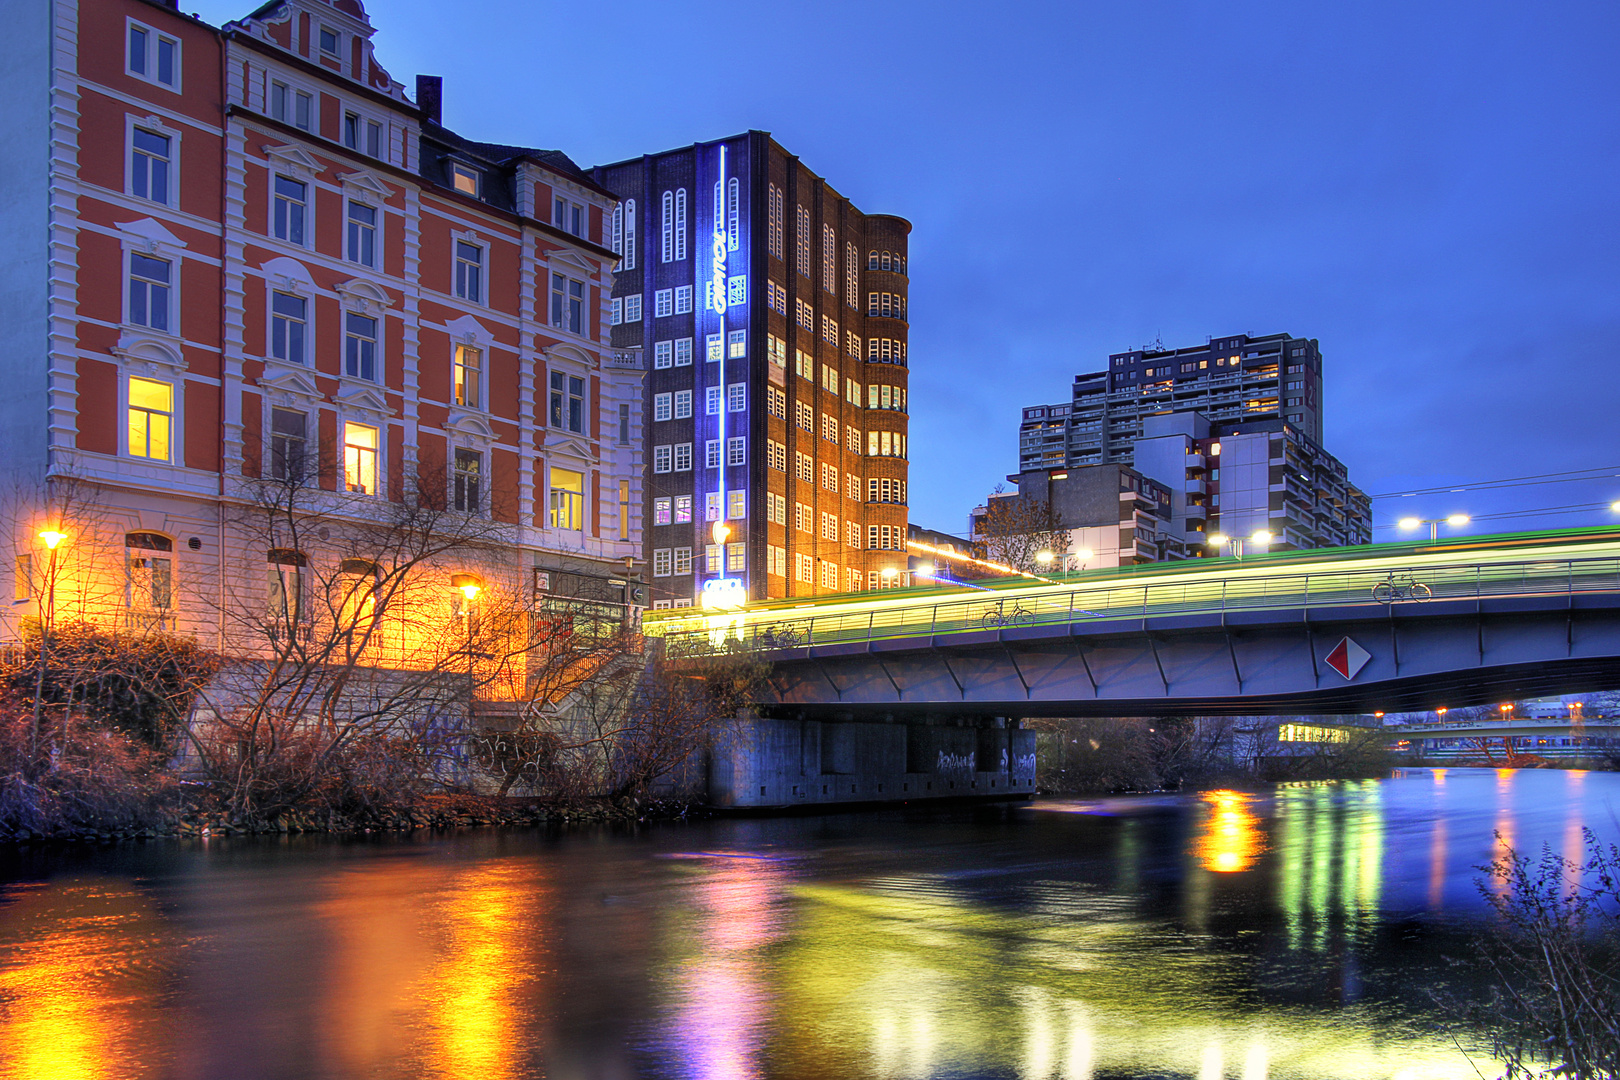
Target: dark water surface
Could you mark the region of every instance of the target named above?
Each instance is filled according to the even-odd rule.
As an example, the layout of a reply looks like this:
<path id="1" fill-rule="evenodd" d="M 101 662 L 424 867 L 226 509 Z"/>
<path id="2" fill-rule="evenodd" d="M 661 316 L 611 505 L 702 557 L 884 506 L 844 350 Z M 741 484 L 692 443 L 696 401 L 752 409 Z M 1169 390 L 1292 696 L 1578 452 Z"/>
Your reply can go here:
<path id="1" fill-rule="evenodd" d="M 658 826 L 635 834 L 467 833 L 437 837 L 228 839 L 4 858 L 0 889 L 0 1078 L 314 1078 L 933 1078 L 1473 1078 L 1468 1059 L 1435 1027 L 1426 989 L 1466 979 L 1467 936 L 1486 917 L 1471 868 L 1493 856 L 1497 831 L 1517 847 L 1579 853 L 1583 825 L 1611 839 L 1620 833 L 1620 774 L 1454 769 L 1407 772 L 1385 781 L 1285 786 L 1260 795 L 1223 792 Z"/>

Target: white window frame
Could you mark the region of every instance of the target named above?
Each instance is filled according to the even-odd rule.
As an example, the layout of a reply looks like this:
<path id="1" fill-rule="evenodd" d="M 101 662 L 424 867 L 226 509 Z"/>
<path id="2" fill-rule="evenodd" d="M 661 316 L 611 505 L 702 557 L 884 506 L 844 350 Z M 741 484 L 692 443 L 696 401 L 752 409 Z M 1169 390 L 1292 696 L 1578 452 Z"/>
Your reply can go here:
<path id="1" fill-rule="evenodd" d="M 178 449 L 182 441 L 184 429 L 182 412 L 184 401 L 182 390 L 183 379 L 177 374 L 153 374 L 121 370 L 119 390 L 119 447 L 121 456 L 132 461 L 169 465 L 180 464 Z M 164 458 L 137 456 L 132 453 L 129 441 L 130 384 L 132 378 L 169 385 L 171 394 L 171 402 L 168 456 Z"/>
<path id="2" fill-rule="evenodd" d="M 147 23 L 126 16 L 124 34 L 121 46 L 125 61 L 125 73 L 133 78 L 179 94 L 183 89 L 183 44 L 180 39 L 171 34 L 164 33 Z M 157 72 L 158 44 L 160 39 L 169 41 L 174 47 L 173 83 L 160 82 Z M 130 32 L 138 27 L 148 35 L 143 62 L 147 69 L 145 73 L 136 71 L 131 61 Z"/>
<path id="3" fill-rule="evenodd" d="M 144 203 L 174 209 L 180 208 L 180 195 L 182 131 L 154 115 L 138 116 L 132 113 L 125 115 L 124 156 L 125 194 Z M 137 127 L 169 139 L 170 147 L 167 199 L 161 201 L 145 196 L 137 196 L 134 191 L 134 133 Z"/>
<path id="4" fill-rule="evenodd" d="M 273 119 L 299 131 L 314 132 L 317 121 L 317 95 L 278 72 L 269 72 L 265 87 L 265 113 Z M 274 89 L 278 84 L 288 91 L 288 115 L 277 116 L 274 109 Z M 308 101 L 308 122 L 301 125 L 297 119 L 297 109 L 300 98 Z"/>
<path id="5" fill-rule="evenodd" d="M 654 292 L 654 317 L 667 317 L 673 314 L 673 289 L 659 289 Z"/>
<path id="6" fill-rule="evenodd" d="M 654 422 L 661 422 L 673 419 L 673 392 L 668 392 L 654 394 L 653 417 Z"/>
<path id="7" fill-rule="evenodd" d="M 136 249 L 126 244 L 123 250 L 123 271 L 121 281 L 122 325 L 137 328 L 137 332 L 177 338 L 182 337 L 179 319 L 181 311 L 179 282 L 184 258 L 181 253 L 162 246 L 150 251 Z M 171 269 L 171 281 L 168 288 L 166 329 L 152 328 L 149 323 L 137 324 L 133 322 L 130 307 L 130 287 L 133 273 L 132 264 L 134 255 L 168 262 Z"/>
<path id="8" fill-rule="evenodd" d="M 673 419 L 690 419 L 692 415 L 692 398 L 693 392 L 689 390 L 674 391 L 673 400 Z"/>
<path id="9" fill-rule="evenodd" d="M 473 234 L 452 234 L 451 251 L 451 294 L 457 298 L 481 306 L 488 306 L 491 244 L 486 240 Z M 477 296 L 468 296 L 459 292 L 458 278 L 462 261 L 459 254 L 459 247 L 462 243 L 479 251 L 480 260 L 478 265 L 480 283 Z"/>
<path id="10" fill-rule="evenodd" d="M 343 199 L 343 245 L 345 262 L 374 271 L 380 272 L 384 264 L 383 238 L 385 230 L 385 209 L 380 202 L 356 197 L 355 192 L 345 192 Z M 377 216 L 373 227 L 373 257 L 371 262 L 364 262 L 356 258 L 352 245 L 352 232 L 350 226 L 350 209 L 352 205 L 361 205 L 373 210 Z"/>
<path id="11" fill-rule="evenodd" d="M 693 291 L 693 285 L 685 285 L 674 288 L 674 315 L 688 314 L 692 313 Z"/>
<path id="12" fill-rule="evenodd" d="M 688 442 L 674 444 L 674 472 L 692 472 L 693 443 Z"/>
<path id="13" fill-rule="evenodd" d="M 297 365 L 304 368 L 312 368 L 315 340 L 315 302 L 306 283 L 292 281 L 283 286 L 265 281 L 265 301 L 266 307 L 264 357 L 278 363 Z M 274 324 L 277 317 L 274 308 L 275 297 L 278 293 L 296 297 L 305 303 L 304 326 L 304 358 L 301 362 L 274 356 Z"/>
<path id="14" fill-rule="evenodd" d="M 653 472 L 658 475 L 672 472 L 672 445 L 655 445 L 653 449 Z"/>
<path id="15" fill-rule="evenodd" d="M 642 294 L 639 293 L 624 297 L 624 323 L 637 323 L 643 320 L 642 300 Z M 581 334 L 588 335 L 589 331 L 583 328 L 589 325 L 588 313 L 582 323 Z"/>
<path id="16" fill-rule="evenodd" d="M 673 342 L 668 340 L 654 342 L 654 357 L 653 366 L 655 370 L 668 369 L 672 367 L 672 350 Z"/>
<path id="17" fill-rule="evenodd" d="M 674 340 L 674 367 L 691 366 L 693 361 L 694 338 L 689 337 Z"/>
<path id="18" fill-rule="evenodd" d="M 311 177 L 302 174 L 303 170 L 297 172 L 272 167 L 269 171 L 269 203 L 266 224 L 266 236 L 275 242 L 303 250 L 309 250 L 313 244 L 316 185 Z M 300 184 L 305 188 L 304 215 L 304 241 L 300 242 L 282 238 L 276 235 L 276 208 L 278 199 L 276 184 L 277 179 L 284 179 L 290 182 Z"/>

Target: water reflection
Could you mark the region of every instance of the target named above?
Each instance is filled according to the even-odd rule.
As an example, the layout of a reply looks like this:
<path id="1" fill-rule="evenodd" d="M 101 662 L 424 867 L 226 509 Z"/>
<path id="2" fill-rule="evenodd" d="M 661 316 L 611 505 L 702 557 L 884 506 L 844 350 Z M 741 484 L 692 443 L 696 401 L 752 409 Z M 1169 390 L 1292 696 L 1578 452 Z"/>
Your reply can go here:
<path id="1" fill-rule="evenodd" d="M 1255 864 L 1264 845 L 1264 837 L 1258 817 L 1248 808 L 1255 796 L 1235 791 L 1220 790 L 1205 793 L 1201 798 L 1209 810 L 1195 845 L 1195 853 L 1204 869 L 1222 873 L 1231 873 L 1249 869 Z"/>
<path id="2" fill-rule="evenodd" d="M 1276 796 L 1275 813 L 1280 852 L 1277 892 L 1291 948 L 1326 949 L 1337 926 L 1342 928 L 1347 939 L 1354 940 L 1374 924 L 1381 903 L 1384 861 L 1384 812 L 1380 781 L 1340 783 L 1302 783 L 1281 785 Z"/>
<path id="3" fill-rule="evenodd" d="M 94 880 L 69 880 L 27 889 L 0 911 L 0 1075 L 8 1080 L 96 1080 L 156 1074 L 169 1063 L 174 1018 L 160 1009 L 167 974 L 156 961 L 172 948 L 159 921 L 142 895 L 117 883 Z"/>

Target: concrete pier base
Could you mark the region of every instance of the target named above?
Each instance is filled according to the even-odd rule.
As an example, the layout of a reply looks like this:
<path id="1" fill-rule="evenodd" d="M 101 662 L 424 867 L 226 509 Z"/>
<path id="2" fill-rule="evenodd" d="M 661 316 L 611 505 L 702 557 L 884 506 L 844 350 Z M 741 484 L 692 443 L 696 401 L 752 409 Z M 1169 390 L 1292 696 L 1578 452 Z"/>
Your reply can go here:
<path id="1" fill-rule="evenodd" d="M 709 760 L 707 783 L 710 802 L 717 807 L 743 809 L 945 799 L 1031 797 L 1035 790 L 1035 734 L 998 717 L 969 721 L 951 717 L 936 725 L 923 722 L 883 722 L 751 718 L 739 720 L 734 736 L 715 748 Z"/>

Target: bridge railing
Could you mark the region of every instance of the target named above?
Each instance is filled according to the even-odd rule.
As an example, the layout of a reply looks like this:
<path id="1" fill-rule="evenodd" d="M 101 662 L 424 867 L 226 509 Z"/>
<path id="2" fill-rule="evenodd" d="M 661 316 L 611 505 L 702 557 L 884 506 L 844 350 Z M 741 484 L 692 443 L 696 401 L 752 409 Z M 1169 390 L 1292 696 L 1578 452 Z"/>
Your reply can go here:
<path id="1" fill-rule="evenodd" d="M 850 601 L 851 610 L 796 615 L 775 611 L 713 617 L 701 615 L 648 621 L 647 633 L 664 636 L 670 655 L 708 654 L 738 637 L 750 647 L 766 651 L 901 638 L 939 637 L 1040 625 L 1080 624 L 1192 613 L 1213 613 L 1295 607 L 1327 608 L 1383 602 L 1403 606 L 1438 600 L 1620 591 L 1620 558 L 1602 558 L 1424 566 L 1396 569 L 1340 570 L 1296 575 L 1234 572 L 1205 580 L 1062 585 L 1005 596 L 895 603 L 892 592 L 869 603 Z M 1379 595 L 1379 586 L 1394 586 Z"/>

